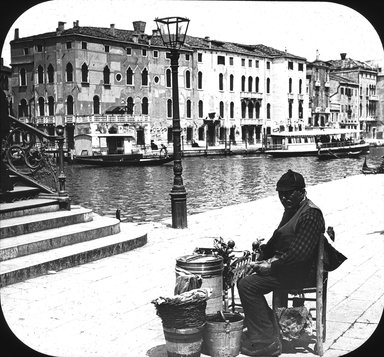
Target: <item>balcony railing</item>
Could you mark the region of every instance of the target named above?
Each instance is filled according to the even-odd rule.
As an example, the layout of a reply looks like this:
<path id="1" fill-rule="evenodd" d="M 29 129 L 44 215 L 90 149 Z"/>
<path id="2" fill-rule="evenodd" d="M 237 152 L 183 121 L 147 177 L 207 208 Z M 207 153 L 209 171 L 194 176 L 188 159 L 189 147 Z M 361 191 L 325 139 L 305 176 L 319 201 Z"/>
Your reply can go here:
<path id="1" fill-rule="evenodd" d="M 62 207 L 69 208 L 69 198 L 65 188 L 64 159 L 64 154 L 63 150 L 64 144 L 64 137 L 48 135 L 34 127 L 19 120 L 11 116 L 8 116 L 9 126 L 9 131 L 2 145 L 2 157 L 10 172 L 20 177 L 25 181 L 40 189 L 43 193 L 51 195 L 58 199 Z M 53 154 L 51 148 L 55 148 Z"/>
<path id="2" fill-rule="evenodd" d="M 241 119 L 240 120 L 240 125 L 262 125 L 263 123 L 263 119 L 261 118 L 243 118 Z"/>

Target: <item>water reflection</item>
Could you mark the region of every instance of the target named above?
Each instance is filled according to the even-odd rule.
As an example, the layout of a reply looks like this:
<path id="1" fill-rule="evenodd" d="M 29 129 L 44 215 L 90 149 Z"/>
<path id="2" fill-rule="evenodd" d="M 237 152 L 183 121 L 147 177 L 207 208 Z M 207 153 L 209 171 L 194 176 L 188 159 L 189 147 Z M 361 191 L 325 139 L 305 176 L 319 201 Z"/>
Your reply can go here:
<path id="1" fill-rule="evenodd" d="M 184 182 L 187 192 L 187 206 L 188 214 L 198 213 L 225 206 L 254 200 L 274 193 L 276 183 L 280 176 L 290 168 L 303 174 L 308 185 L 325 182 L 360 173 L 364 157 L 338 160 L 321 161 L 314 157 L 282 158 L 273 158 L 263 155 L 214 157 L 195 157 L 183 159 L 183 174 Z M 96 212 L 102 215 L 114 216 L 117 208 L 121 209 L 121 215 L 124 220 L 133 222 L 158 221 L 171 216 L 170 193 L 173 180 L 173 168 L 172 163 L 157 167 L 108 167 L 102 168 L 77 165 L 66 165 L 67 187 L 73 203 L 91 208 Z M 372 148 L 367 158 L 369 166 L 374 166 L 379 164 L 384 153 L 384 147 Z"/>

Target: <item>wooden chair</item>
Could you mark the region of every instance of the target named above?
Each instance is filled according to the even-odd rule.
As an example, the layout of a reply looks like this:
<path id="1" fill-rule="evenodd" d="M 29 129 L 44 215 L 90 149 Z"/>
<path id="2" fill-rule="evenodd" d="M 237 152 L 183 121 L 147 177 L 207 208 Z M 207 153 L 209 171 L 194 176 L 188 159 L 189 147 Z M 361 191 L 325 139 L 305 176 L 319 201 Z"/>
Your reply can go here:
<path id="1" fill-rule="evenodd" d="M 322 234 L 318 247 L 316 278 L 316 286 L 301 289 L 293 291 L 281 290 L 274 291 L 272 303 L 273 305 L 273 309 L 280 307 L 287 307 L 288 301 L 292 301 L 295 299 L 292 295 L 303 294 L 304 296 L 303 301 L 316 301 L 316 312 L 315 316 L 316 326 L 316 340 L 315 353 L 322 356 L 324 352 L 323 347 L 326 337 L 326 316 L 327 294 L 328 273 L 324 269 L 324 240 L 327 238 Z M 315 297 L 306 297 L 307 294 L 312 294 L 315 293 Z"/>

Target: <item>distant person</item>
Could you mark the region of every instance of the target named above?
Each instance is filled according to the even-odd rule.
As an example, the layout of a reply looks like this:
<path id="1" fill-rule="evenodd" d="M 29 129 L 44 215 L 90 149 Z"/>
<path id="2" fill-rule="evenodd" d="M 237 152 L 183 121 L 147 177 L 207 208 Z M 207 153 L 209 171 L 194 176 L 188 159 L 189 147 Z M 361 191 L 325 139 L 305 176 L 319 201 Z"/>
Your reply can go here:
<path id="1" fill-rule="evenodd" d="M 151 140 L 151 149 L 154 150 L 158 150 L 158 146 L 155 144 L 154 140 Z"/>
<path id="2" fill-rule="evenodd" d="M 161 144 L 160 154 L 161 156 L 162 152 L 164 152 L 164 156 L 167 157 L 168 155 L 167 147 L 163 144 Z"/>
<path id="3" fill-rule="evenodd" d="M 198 143 L 194 140 L 192 140 L 192 147 L 199 147 Z"/>

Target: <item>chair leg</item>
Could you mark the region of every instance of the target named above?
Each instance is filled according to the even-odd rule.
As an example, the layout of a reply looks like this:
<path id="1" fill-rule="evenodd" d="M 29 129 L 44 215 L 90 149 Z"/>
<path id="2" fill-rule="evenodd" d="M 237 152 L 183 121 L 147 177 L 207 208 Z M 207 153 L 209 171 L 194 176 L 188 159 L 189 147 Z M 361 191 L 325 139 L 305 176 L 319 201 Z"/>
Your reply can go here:
<path id="1" fill-rule="evenodd" d="M 235 287 L 233 284 L 231 287 L 231 299 L 232 313 L 235 313 L 235 296 L 234 298 L 235 291 Z"/>
<path id="2" fill-rule="evenodd" d="M 323 291 L 323 299 L 322 304 L 323 302 L 322 315 L 323 334 L 322 338 L 324 343 L 326 339 L 326 327 L 327 303 L 327 284 L 325 281 L 324 286 L 325 284 Z"/>

